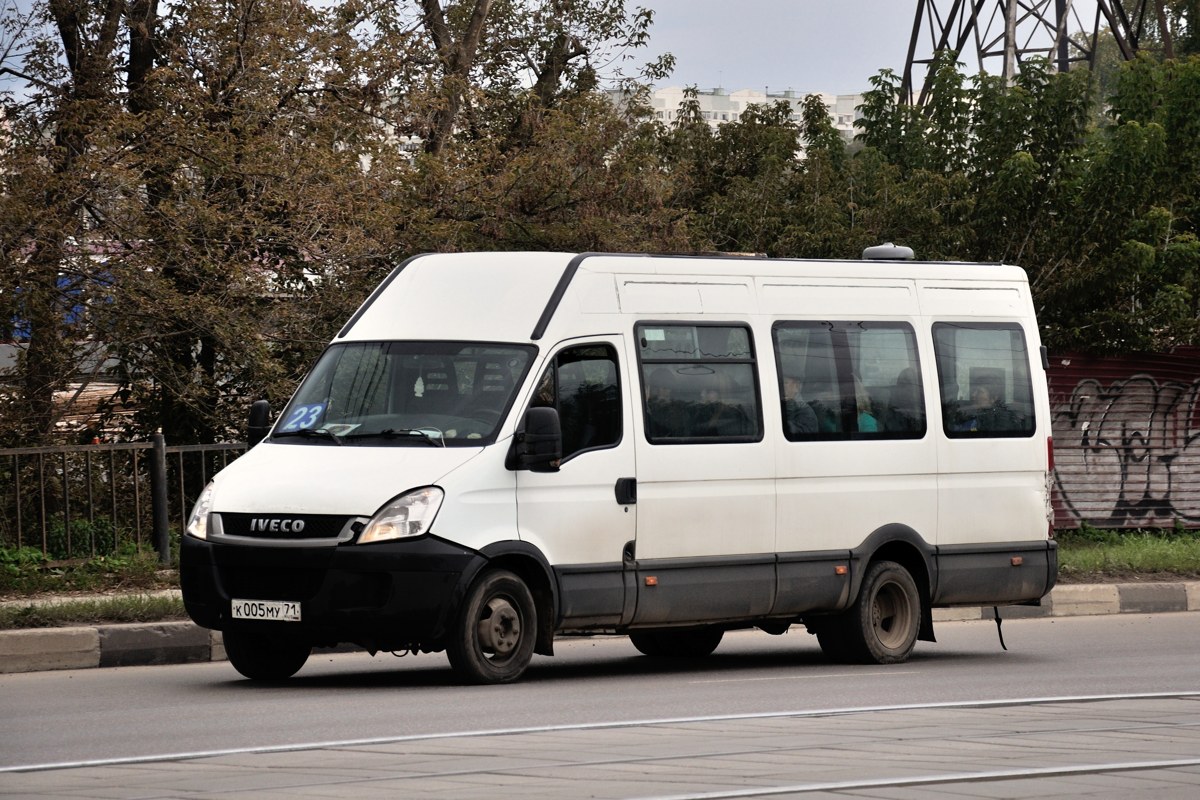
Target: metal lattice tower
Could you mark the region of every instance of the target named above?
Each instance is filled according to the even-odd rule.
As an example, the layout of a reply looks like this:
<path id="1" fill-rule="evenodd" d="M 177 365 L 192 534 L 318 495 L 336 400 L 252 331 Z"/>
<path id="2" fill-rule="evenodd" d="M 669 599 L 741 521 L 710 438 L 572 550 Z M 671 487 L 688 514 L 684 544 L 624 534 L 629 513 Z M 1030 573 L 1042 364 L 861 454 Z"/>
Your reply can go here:
<path id="1" fill-rule="evenodd" d="M 1167 38 L 1162 0 L 1095 0 L 1095 13 L 1084 20 L 1075 0 L 918 0 L 902 83 L 903 96 L 910 104 L 924 105 L 928 91 L 928 68 L 935 54 L 951 48 L 964 60 L 974 55 L 980 70 L 1013 79 L 1022 62 L 1033 57 L 1047 58 L 1061 71 L 1068 71 L 1074 63 L 1094 67 L 1097 43 L 1102 36 L 1113 36 L 1124 60 L 1133 59 L 1149 26 L 1150 31 L 1162 30 Z M 1169 58 L 1169 37 L 1163 43 Z M 999 61 L 1001 69 L 988 69 Z M 917 95 L 917 80 L 923 82 Z"/>

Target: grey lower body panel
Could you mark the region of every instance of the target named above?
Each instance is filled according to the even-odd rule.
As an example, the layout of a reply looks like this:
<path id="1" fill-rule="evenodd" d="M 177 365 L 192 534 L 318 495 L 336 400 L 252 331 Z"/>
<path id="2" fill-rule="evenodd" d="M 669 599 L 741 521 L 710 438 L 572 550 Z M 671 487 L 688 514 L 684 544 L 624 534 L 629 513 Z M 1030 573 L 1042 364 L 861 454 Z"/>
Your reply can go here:
<path id="1" fill-rule="evenodd" d="M 766 620 L 799 619 L 806 615 L 830 614 L 846 609 L 853 601 L 858 581 L 872 555 L 841 550 L 720 557 L 663 559 L 562 566 L 553 568 L 559 584 L 559 618 L 557 627 L 560 631 L 609 630 L 705 625 L 749 625 Z M 932 606 L 975 604 L 994 605 L 1035 602 L 1053 588 L 1057 569 L 1057 543 L 1046 540 L 929 548 L 930 585 L 920 587 Z M 913 575 L 921 583 L 925 575 Z"/>

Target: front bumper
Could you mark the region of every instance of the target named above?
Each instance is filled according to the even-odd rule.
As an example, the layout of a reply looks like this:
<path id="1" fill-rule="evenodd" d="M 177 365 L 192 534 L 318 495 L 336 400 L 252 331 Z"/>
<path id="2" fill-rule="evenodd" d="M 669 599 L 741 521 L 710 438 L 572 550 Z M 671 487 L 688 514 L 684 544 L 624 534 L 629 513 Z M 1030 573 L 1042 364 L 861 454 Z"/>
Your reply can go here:
<path id="1" fill-rule="evenodd" d="M 196 623 L 209 629 L 255 631 L 304 640 L 316 647 L 349 642 L 371 650 L 440 650 L 466 587 L 486 559 L 477 553 L 431 536 L 364 546 L 275 547 L 211 542 L 184 536 L 179 564 L 185 609 Z M 232 619 L 231 600 L 237 599 L 297 601 L 302 605 L 300 622 Z"/>

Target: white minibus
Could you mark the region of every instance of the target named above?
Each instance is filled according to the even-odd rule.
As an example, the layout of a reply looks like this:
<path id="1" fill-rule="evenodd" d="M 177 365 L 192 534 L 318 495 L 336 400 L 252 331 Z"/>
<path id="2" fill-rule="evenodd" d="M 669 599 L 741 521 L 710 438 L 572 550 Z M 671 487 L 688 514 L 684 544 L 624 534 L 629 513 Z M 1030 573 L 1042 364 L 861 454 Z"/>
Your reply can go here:
<path id="1" fill-rule="evenodd" d="M 498 683 L 520 678 L 535 654 L 552 654 L 556 635 L 626 634 L 641 653 L 663 659 L 711 654 L 728 630 L 755 628 L 777 635 L 802 624 L 832 660 L 884 664 L 905 661 L 918 640 L 933 641 L 934 607 L 1036 603 L 1053 587 L 1058 569 L 1047 488 L 1053 453 L 1043 350 L 1025 273 L 1004 264 L 918 263 L 907 249 L 884 244 L 851 261 L 620 254 L 466 253 L 418 255 L 396 268 L 339 331 L 272 426 L 265 400 L 251 409 L 251 450 L 216 475 L 197 501 L 182 540 L 181 579 L 186 610 L 199 625 L 221 631 L 231 665 L 250 679 L 283 680 L 300 669 L 314 648 L 352 644 L 370 651 L 444 652 L 467 682 Z"/>

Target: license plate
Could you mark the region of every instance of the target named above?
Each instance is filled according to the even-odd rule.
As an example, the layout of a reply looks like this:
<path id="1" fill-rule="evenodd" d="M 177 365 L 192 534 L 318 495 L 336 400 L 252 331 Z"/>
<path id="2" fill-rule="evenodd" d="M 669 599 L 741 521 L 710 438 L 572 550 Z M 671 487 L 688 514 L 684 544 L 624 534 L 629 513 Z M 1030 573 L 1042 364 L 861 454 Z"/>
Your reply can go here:
<path id="1" fill-rule="evenodd" d="M 290 621 L 299 622 L 301 618 L 300 603 L 289 601 L 272 601 L 232 599 L 232 617 L 240 619 L 275 621 Z"/>

